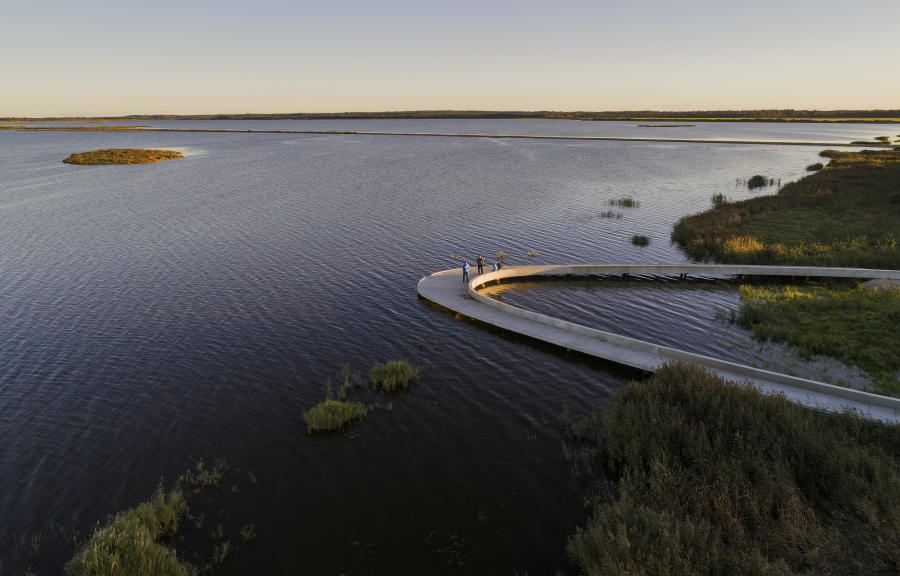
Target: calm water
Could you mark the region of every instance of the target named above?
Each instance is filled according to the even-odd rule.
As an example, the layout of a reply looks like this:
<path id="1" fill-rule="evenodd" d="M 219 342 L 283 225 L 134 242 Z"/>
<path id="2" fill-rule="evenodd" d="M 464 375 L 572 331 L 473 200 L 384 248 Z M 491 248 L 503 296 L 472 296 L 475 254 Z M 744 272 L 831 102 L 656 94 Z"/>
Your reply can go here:
<path id="1" fill-rule="evenodd" d="M 564 540 L 584 518 L 584 486 L 573 480 L 563 459 L 556 419 L 564 404 L 583 414 L 636 374 L 492 331 L 418 301 L 414 285 L 423 274 L 457 265 L 450 257 L 507 252 L 510 264 L 572 262 L 683 262 L 686 257 L 667 239 L 677 217 L 706 208 L 715 192 L 741 199 L 751 194 L 734 183 L 759 172 L 785 181 L 802 177 L 805 165 L 818 161 L 816 148 L 735 145 L 184 133 L 0 133 L 0 557 L 7 575 L 33 567 L 38 574 L 55 574 L 71 551 L 44 545 L 36 558 L 26 548 L 54 522 L 84 532 L 108 514 L 149 497 L 162 476 L 170 480 L 200 457 L 253 471 L 258 483 L 234 497 L 234 516 L 256 524 L 257 538 L 215 573 L 372 573 L 451 572 L 440 539 L 454 533 L 467 573 L 544 574 L 567 568 Z M 428 367 L 415 387 L 338 438 L 307 437 L 301 413 L 325 397 L 325 385 L 343 366 L 365 373 L 372 363 L 403 357 Z M 350 129 L 475 132 L 532 133 L 626 130 L 601 123 L 546 121 L 358 121 Z M 741 124 L 695 128 L 740 138 L 850 140 L 897 132 L 895 127 Z M 638 300 L 673 310 L 663 331 L 701 348 L 704 317 L 678 313 L 678 309 L 707 308 L 709 290 L 637 286 Z M 72 152 L 109 147 L 155 147 L 182 150 L 184 159 L 141 166 L 75 167 L 59 162 Z M 617 219 L 601 218 L 611 199 L 629 195 L 641 203 Z M 635 232 L 652 238 L 646 249 L 628 243 Z M 542 287 L 539 306 L 555 307 Z M 229 123 L 225 126 L 257 128 L 257 123 Z M 567 287 L 557 311 L 565 315 Z"/>

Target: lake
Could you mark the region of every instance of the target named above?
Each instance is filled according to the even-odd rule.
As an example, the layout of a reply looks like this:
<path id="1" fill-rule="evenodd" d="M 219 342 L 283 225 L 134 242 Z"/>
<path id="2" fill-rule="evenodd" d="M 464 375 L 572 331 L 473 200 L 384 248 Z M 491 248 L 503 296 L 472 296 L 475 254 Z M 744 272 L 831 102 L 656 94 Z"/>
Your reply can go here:
<path id="1" fill-rule="evenodd" d="M 577 415 L 588 414 L 638 373 L 493 330 L 420 301 L 414 288 L 422 275 L 504 251 L 509 265 L 552 263 L 680 263 L 688 259 L 668 238 L 678 217 L 708 208 L 713 193 L 740 199 L 776 191 L 774 187 L 750 193 L 739 181 L 760 173 L 786 182 L 803 177 L 807 165 L 818 161 L 819 148 L 800 146 L 285 134 L 0 132 L 0 556 L 5 573 L 56 573 L 73 548 L 57 542 L 86 534 L 109 514 L 148 499 L 163 477 L 168 483 L 199 459 L 221 459 L 257 480 L 231 492 L 220 520 L 214 507 L 197 533 L 253 523 L 256 535 L 214 573 L 546 573 L 571 571 L 565 555 L 565 540 L 586 517 L 584 503 L 591 487 L 573 477 L 563 455 L 559 416 L 566 405 Z M 739 303 L 736 284 L 720 278 L 670 286 L 647 281 L 590 280 L 503 287 L 502 298 L 595 326 L 620 325 L 630 335 L 684 343 L 687 348 L 790 369 L 846 374 L 844 367 L 803 367 L 784 349 L 760 346 L 722 317 Z M 158 127 L 576 135 L 846 142 L 897 133 L 896 125 L 698 123 L 694 128 L 640 129 L 637 124 L 538 120 L 141 122 Z M 385 398 L 360 389 L 353 394 L 383 406 L 339 436 L 308 436 L 302 416 L 346 370 L 366 374 L 372 364 L 402 357 L 426 367 L 409 392 Z M 127 147 L 176 149 L 186 158 L 149 165 L 83 167 L 60 162 L 72 152 Z M 639 202 L 636 208 L 614 207 L 609 201 L 627 197 Z M 632 233 L 650 237 L 646 248 L 630 244 Z"/>

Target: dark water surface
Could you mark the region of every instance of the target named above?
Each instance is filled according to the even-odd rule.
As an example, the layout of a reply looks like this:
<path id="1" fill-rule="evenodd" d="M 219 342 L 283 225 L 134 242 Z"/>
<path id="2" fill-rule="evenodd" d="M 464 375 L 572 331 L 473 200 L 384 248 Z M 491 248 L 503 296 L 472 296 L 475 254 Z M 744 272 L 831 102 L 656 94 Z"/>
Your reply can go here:
<path id="1" fill-rule="evenodd" d="M 568 569 L 564 539 L 584 520 L 584 487 L 570 477 L 555 419 L 565 404 L 584 414 L 636 373 L 564 353 L 460 320 L 417 299 L 414 285 L 426 273 L 457 265 L 450 257 L 507 252 L 509 263 L 684 262 L 685 256 L 668 241 L 676 218 L 708 207 L 712 193 L 750 197 L 735 181 L 759 173 L 787 181 L 802 176 L 805 165 L 818 161 L 816 148 L 734 145 L 180 133 L 0 133 L 0 557 L 7 575 L 33 567 L 38 574 L 55 574 L 70 551 L 45 546 L 32 558 L 31 542 L 54 522 L 86 533 L 96 521 L 149 497 L 161 477 L 171 480 L 200 457 L 253 471 L 258 484 L 235 495 L 234 510 L 256 526 L 257 538 L 214 573 L 468 573 L 545 574 Z M 344 366 L 365 373 L 373 363 L 403 357 L 428 367 L 417 384 L 340 437 L 307 436 L 301 413 L 325 397 L 325 383 Z M 187 158 L 149 165 L 82 167 L 59 162 L 71 153 L 114 146 L 181 149 Z M 638 289 L 640 301 L 706 307 L 706 291 Z M 692 340 L 698 328 L 670 315 L 664 331 Z M 503 121 L 506 133 L 545 131 L 542 121 Z M 453 534 L 465 568 L 449 568 L 444 538 Z M 640 201 L 636 209 L 610 207 L 608 201 L 626 195 Z M 883 133 L 873 126 L 854 126 L 853 140 Z M 646 249 L 629 244 L 634 232 L 652 238 Z M 826 138 L 839 126 L 802 125 Z M 758 125 L 739 124 L 734 137 L 753 135 Z M 609 209 L 623 213 L 619 220 L 601 217 Z M 473 131 L 498 129 L 491 120 Z"/>

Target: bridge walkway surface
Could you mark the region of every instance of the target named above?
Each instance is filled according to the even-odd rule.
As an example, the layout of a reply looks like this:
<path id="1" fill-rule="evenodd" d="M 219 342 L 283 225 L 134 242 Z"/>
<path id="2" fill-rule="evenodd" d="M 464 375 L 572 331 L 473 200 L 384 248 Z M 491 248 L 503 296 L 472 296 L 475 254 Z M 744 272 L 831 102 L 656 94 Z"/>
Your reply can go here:
<path id="1" fill-rule="evenodd" d="M 852 410 L 865 417 L 900 424 L 900 399 L 888 397 L 770 371 L 681 350 L 595 329 L 510 305 L 479 293 L 478 288 L 490 283 L 526 277 L 603 275 L 671 275 L 714 276 L 722 275 L 851 278 L 869 279 L 876 278 L 900 279 L 900 271 L 841 268 L 699 264 L 665 265 L 622 264 L 598 265 L 559 265 L 508 267 L 481 275 L 471 274 L 469 283 L 463 282 L 460 268 L 437 272 L 420 279 L 417 289 L 420 296 L 447 309 L 500 328 L 595 357 L 651 372 L 666 362 L 683 361 L 700 365 L 727 379 L 739 382 L 749 382 L 766 393 L 782 393 L 790 400 L 809 407 L 832 411 Z"/>

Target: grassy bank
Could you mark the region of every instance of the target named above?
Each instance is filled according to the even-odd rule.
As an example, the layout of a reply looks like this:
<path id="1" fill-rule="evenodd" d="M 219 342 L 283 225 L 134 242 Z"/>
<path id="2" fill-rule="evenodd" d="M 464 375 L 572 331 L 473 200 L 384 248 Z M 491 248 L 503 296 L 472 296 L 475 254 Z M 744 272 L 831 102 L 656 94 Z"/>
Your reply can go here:
<path id="1" fill-rule="evenodd" d="M 727 383 L 702 369 L 684 365 L 665 366 L 646 382 L 633 382 L 615 396 L 603 414 L 604 442 L 597 458 L 609 481 L 608 493 L 599 497 L 589 522 L 568 540 L 569 556 L 587 574 L 656 574 L 660 575 L 721 574 L 896 574 L 900 564 L 900 428 L 861 420 L 853 416 L 822 413 L 799 407 L 778 396 L 764 396 L 753 389 Z"/>
<path id="2" fill-rule="evenodd" d="M 853 153 L 826 151 L 821 155 L 833 158 L 827 166 L 783 188 L 776 194 L 738 202 L 714 202 L 711 210 L 681 219 L 674 228 L 673 237 L 693 258 L 733 263 L 800 265 L 900 269 L 900 150 Z M 900 323 L 897 308 L 900 295 L 897 290 L 869 294 L 846 285 L 842 288 L 779 289 L 742 287 L 744 301 L 738 319 L 743 326 L 753 330 L 758 339 L 786 342 L 805 356 L 826 355 L 861 368 L 871 375 L 876 392 L 893 395 L 900 393 L 897 327 Z"/>
<path id="3" fill-rule="evenodd" d="M 900 248 L 897 235 L 900 230 L 900 149 L 857 153 L 824 152 L 833 159 L 825 168 L 785 186 L 776 194 L 738 202 L 721 204 L 705 212 L 681 219 L 674 228 L 673 237 L 694 259 L 714 259 L 724 263 L 780 264 L 882 268 L 900 269 Z"/>
<path id="4" fill-rule="evenodd" d="M 874 392 L 900 397 L 900 290 L 867 290 L 858 285 L 837 284 L 828 286 L 741 286 L 743 302 L 736 318 L 739 325 L 753 331 L 760 340 L 770 340 L 787 343 L 796 349 L 806 358 L 822 355 L 834 357 L 865 370 L 872 377 Z"/>
<path id="5" fill-rule="evenodd" d="M 93 151 L 73 154 L 66 158 L 63 162 L 78 165 L 112 165 L 152 163 L 177 158 L 183 158 L 182 153 L 175 151 L 147 149 L 102 149 Z"/>
<path id="6" fill-rule="evenodd" d="M 132 576 L 138 574 L 160 576 L 192 576 L 197 574 L 196 568 L 178 559 L 174 550 L 162 542 L 174 534 L 188 509 L 182 490 L 173 490 L 165 494 L 161 487 L 152 498 L 136 507 L 116 514 L 105 526 L 98 528 L 65 566 L 66 576 Z"/>

